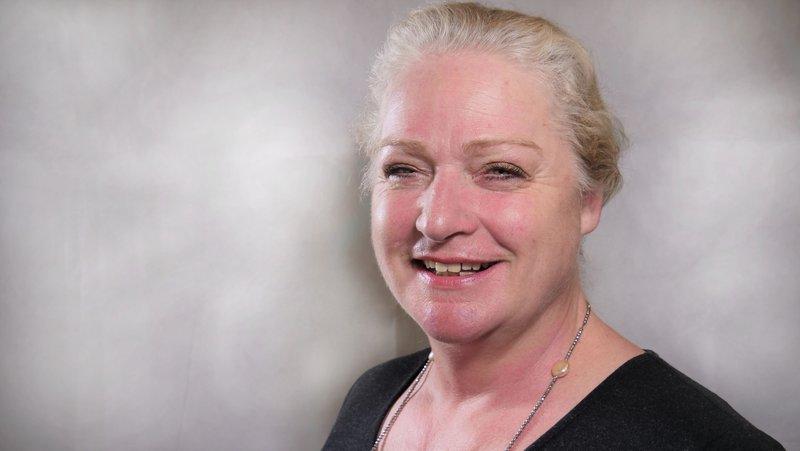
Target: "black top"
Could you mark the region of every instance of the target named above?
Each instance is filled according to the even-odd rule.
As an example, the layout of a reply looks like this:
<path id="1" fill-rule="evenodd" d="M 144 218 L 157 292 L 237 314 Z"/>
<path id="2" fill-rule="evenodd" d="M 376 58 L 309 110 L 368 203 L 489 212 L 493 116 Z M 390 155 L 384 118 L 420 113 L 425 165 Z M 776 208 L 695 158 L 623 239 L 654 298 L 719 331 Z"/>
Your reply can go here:
<path id="1" fill-rule="evenodd" d="M 784 449 L 778 442 L 752 425 L 723 400 L 667 363 L 651 350 L 645 350 L 644 354 L 634 357 L 616 370 L 569 412 L 526 450 L 561 449 L 749 449 Z M 349 391 L 328 439 L 323 450 L 370 450 L 385 415 L 410 384 L 427 359 L 428 349 L 378 365 L 362 375 Z"/>

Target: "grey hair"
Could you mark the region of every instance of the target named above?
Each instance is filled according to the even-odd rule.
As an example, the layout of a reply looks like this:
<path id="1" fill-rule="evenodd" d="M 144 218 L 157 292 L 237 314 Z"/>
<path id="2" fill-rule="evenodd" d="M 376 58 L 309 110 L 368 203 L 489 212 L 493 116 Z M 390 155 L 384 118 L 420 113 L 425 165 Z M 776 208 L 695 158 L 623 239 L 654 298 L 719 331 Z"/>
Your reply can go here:
<path id="1" fill-rule="evenodd" d="M 620 188 L 623 180 L 618 166 L 619 157 L 626 140 L 621 124 L 607 109 L 600 94 L 593 65 L 588 52 L 581 44 L 558 27 L 545 19 L 512 11 L 487 7 L 476 3 L 444 3 L 415 10 L 389 30 L 387 38 L 372 67 L 370 78 L 370 94 L 357 128 L 356 139 L 361 153 L 371 160 L 378 143 L 380 105 L 393 78 L 411 63 L 427 55 L 471 50 L 504 56 L 523 67 L 536 72 L 550 90 L 557 123 L 575 155 L 578 184 L 582 193 L 599 187 L 602 191 L 604 205 Z M 366 194 L 371 188 L 368 163 L 362 182 L 362 192 Z"/>

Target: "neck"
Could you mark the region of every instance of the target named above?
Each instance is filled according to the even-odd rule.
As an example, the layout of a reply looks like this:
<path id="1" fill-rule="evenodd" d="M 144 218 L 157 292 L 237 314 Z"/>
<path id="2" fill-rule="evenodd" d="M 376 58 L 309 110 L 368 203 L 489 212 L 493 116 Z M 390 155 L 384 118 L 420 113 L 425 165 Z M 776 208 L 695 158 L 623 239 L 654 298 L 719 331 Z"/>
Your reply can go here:
<path id="1" fill-rule="evenodd" d="M 477 398 L 490 402 L 495 399 L 506 402 L 522 389 L 526 395 L 549 384 L 551 365 L 563 358 L 579 328 L 586 310 L 586 300 L 579 286 L 552 302 L 531 321 L 517 333 L 505 333 L 497 332 L 474 342 L 453 344 L 431 340 L 431 346 L 435 356 L 435 362 L 429 376 L 432 395 L 447 403 L 457 404 Z"/>

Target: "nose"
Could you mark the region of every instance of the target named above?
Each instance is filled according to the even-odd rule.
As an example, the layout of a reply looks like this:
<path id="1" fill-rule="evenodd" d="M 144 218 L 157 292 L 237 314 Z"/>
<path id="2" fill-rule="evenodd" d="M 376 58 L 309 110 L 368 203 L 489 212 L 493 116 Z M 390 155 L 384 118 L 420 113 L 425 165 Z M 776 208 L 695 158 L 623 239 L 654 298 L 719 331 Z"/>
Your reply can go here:
<path id="1" fill-rule="evenodd" d="M 442 242 L 456 235 L 463 234 L 469 235 L 477 229 L 478 221 L 475 210 L 475 200 L 470 192 L 469 183 L 459 171 L 438 171 L 432 181 L 426 188 L 418 200 L 420 213 L 416 221 L 416 228 L 426 237 L 434 241 Z"/>

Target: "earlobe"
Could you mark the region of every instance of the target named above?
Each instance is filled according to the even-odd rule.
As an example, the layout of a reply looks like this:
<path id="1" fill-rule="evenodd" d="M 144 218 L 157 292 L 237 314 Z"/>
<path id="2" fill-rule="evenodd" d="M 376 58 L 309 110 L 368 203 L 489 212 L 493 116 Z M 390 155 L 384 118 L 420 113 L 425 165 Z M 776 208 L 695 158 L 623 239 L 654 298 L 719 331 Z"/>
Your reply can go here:
<path id="1" fill-rule="evenodd" d="M 581 234 L 586 235 L 592 232 L 599 224 L 603 203 L 602 191 L 596 188 L 582 193 L 581 216 Z"/>

